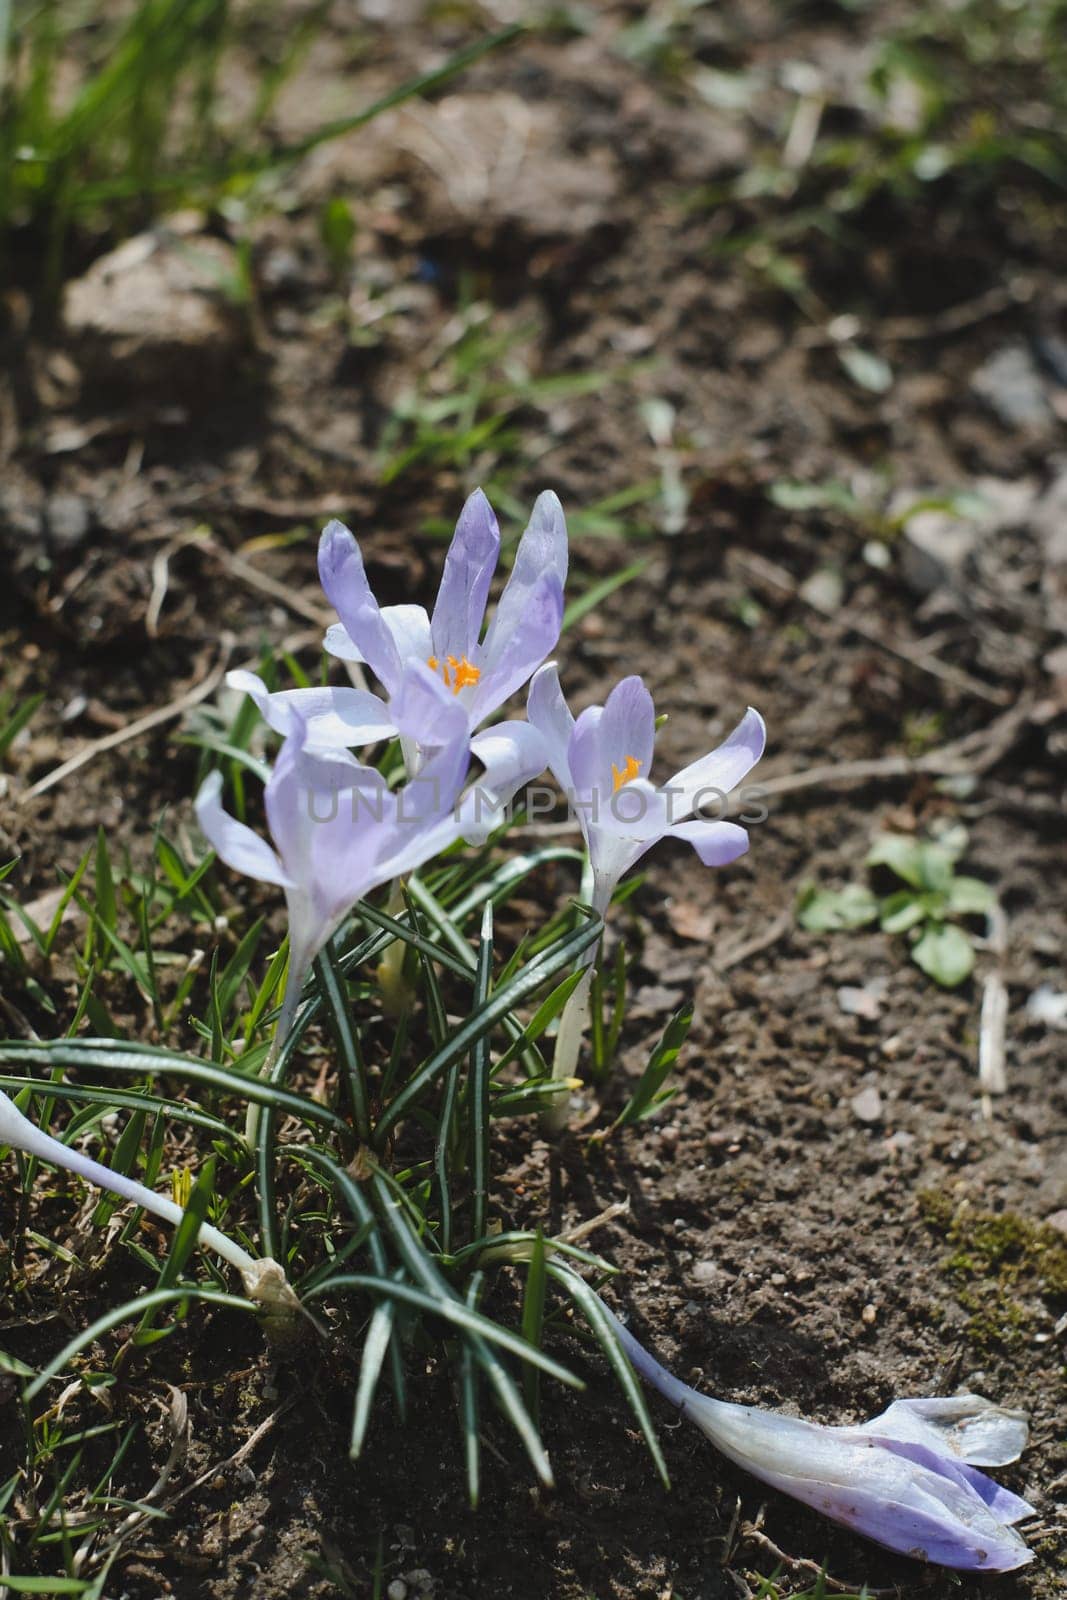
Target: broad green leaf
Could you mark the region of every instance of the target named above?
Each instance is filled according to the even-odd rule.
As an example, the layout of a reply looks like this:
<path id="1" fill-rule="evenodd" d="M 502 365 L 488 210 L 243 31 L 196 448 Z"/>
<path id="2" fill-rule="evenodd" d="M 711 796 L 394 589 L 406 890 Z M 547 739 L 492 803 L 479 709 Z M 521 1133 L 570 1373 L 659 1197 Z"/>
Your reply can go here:
<path id="1" fill-rule="evenodd" d="M 800 925 L 810 931 L 820 932 L 856 928 L 873 922 L 878 914 L 878 901 L 871 891 L 860 885 L 850 885 L 841 890 L 819 890 L 810 885 L 801 892 L 797 914 Z"/>
<path id="2" fill-rule="evenodd" d="M 885 933 L 896 934 L 906 932 L 924 919 L 926 912 L 922 897 L 914 894 L 908 890 L 902 890 L 881 901 L 880 926 Z"/>
<path id="3" fill-rule="evenodd" d="M 947 902 L 950 910 L 959 915 L 986 915 L 992 910 L 996 902 L 996 897 L 992 886 L 982 880 L 964 875 L 953 878 L 948 891 Z"/>
<path id="4" fill-rule="evenodd" d="M 913 837 L 901 834 L 882 833 L 876 836 L 866 857 L 867 867 L 885 866 L 913 888 L 920 889 L 927 887 L 923 874 L 922 843 Z"/>
<path id="5" fill-rule="evenodd" d="M 912 949 L 912 958 L 919 967 L 936 982 L 946 988 L 956 987 L 970 975 L 975 961 L 974 949 L 963 930 L 951 924 L 930 924 Z"/>

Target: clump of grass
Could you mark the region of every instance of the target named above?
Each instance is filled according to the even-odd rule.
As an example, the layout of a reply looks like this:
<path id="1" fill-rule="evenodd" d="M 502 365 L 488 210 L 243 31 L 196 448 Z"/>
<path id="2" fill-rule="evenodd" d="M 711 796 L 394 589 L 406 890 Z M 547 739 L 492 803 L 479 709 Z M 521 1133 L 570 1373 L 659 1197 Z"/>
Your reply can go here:
<path id="1" fill-rule="evenodd" d="M 138 0 L 131 11 L 89 23 L 84 8 L 65 0 L 43 5 L 16 0 L 0 10 L 0 242 L 24 233 L 34 290 L 54 297 L 63 279 L 72 231 L 77 224 L 101 238 L 118 238 L 149 221 L 162 208 L 191 204 L 209 209 L 226 196 L 247 195 L 263 177 L 285 169 L 319 146 L 363 126 L 390 107 L 430 91 L 521 31 L 516 25 L 482 37 L 435 68 L 397 86 L 368 107 L 320 126 L 293 143 L 270 133 L 270 113 L 278 93 L 329 16 L 332 0 L 319 0 L 279 33 L 272 58 L 258 61 L 259 92 L 247 117 L 235 120 L 227 114 L 226 69 L 229 58 L 240 50 L 262 53 L 264 33 L 259 17 L 244 13 L 230 0 Z"/>

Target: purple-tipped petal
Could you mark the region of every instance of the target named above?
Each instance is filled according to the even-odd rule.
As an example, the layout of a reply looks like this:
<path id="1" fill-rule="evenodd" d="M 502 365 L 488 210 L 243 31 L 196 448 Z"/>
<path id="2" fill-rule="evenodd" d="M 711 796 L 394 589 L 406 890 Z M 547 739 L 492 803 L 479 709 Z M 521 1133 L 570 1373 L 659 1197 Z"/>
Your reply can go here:
<path id="1" fill-rule="evenodd" d="M 337 612 L 348 637 L 390 693 L 398 686 L 401 670 L 401 661 L 393 635 L 370 588 L 359 547 L 352 533 L 337 520 L 328 523 L 321 536 L 318 554 L 319 575 L 323 590 Z"/>
<path id="2" fill-rule="evenodd" d="M 480 723 L 527 681 L 558 641 L 563 613 L 563 587 L 556 574 L 548 574 L 538 579 L 523 595 L 521 610 L 512 617 L 508 631 L 497 635 L 491 652 L 488 640 L 481 653 L 481 675 L 470 701 L 470 714 L 472 725 Z M 492 627 L 500 621 L 499 608 Z"/>
<path id="3" fill-rule="evenodd" d="M 535 673 L 530 686 L 527 704 L 527 715 L 531 724 L 538 729 L 545 741 L 548 764 L 558 783 L 567 791 L 573 786 L 567 749 L 576 722 L 566 703 L 560 684 L 556 664 L 552 662 L 546 664 Z"/>
<path id="4" fill-rule="evenodd" d="M 544 578 L 552 578 L 561 595 L 566 581 L 568 562 L 567 531 L 562 507 L 555 493 L 547 490 L 536 499 L 529 523 L 520 540 L 511 573 L 502 593 L 484 643 L 485 656 L 489 664 L 493 662 L 522 621 L 529 597 Z M 545 652 L 549 653 L 558 638 L 558 632 Z"/>
<path id="5" fill-rule="evenodd" d="M 395 694 L 389 700 L 389 713 L 402 737 L 411 741 L 423 749 L 430 749 L 451 743 L 467 743 L 469 738 L 469 720 L 465 707 L 428 666 L 414 663 L 406 667 Z"/>
<path id="6" fill-rule="evenodd" d="M 680 819 L 702 806 L 719 807 L 726 796 L 741 783 L 763 754 L 766 741 L 766 731 L 763 717 L 750 707 L 741 721 L 724 742 L 713 751 L 689 765 L 676 775 L 669 786 L 673 795 L 673 815 Z"/>
<path id="7" fill-rule="evenodd" d="M 581 712 L 574 723 L 568 745 L 568 762 L 575 796 L 588 796 L 599 790 L 602 764 L 600 750 L 599 726 L 603 716 L 603 706 L 590 706 Z"/>
<path id="8" fill-rule="evenodd" d="M 831 1427 L 780 1414 L 724 1402 L 696 1392 L 667 1371 L 647 1352 L 613 1313 L 607 1313 L 635 1370 L 700 1427 L 722 1453 L 752 1475 L 871 1539 L 900 1553 L 960 1570 L 997 1572 L 1013 1570 L 1033 1560 L 1032 1552 L 1010 1524 L 1030 1509 L 959 1458 L 940 1454 L 923 1444 L 879 1437 L 865 1427 Z"/>
<path id="9" fill-rule="evenodd" d="M 467 500 L 461 512 L 447 556 L 432 619 L 433 653 L 442 659 L 452 656 L 473 660 L 478 647 L 491 581 L 499 556 L 500 538 L 497 520 L 487 499 L 481 489 L 476 489 Z"/>
<path id="10" fill-rule="evenodd" d="M 275 851 L 254 831 L 228 814 L 221 804 L 222 776 L 217 771 L 209 774 L 201 786 L 194 804 L 198 824 L 219 858 L 236 871 L 262 881 L 285 887 L 292 887 L 292 881 Z"/>
<path id="11" fill-rule="evenodd" d="M 628 786 L 634 778 L 649 779 L 655 738 L 655 714 L 652 696 L 639 676 L 631 676 L 619 681 L 607 698 L 599 725 L 600 767 L 598 786 L 609 796 L 624 785 Z"/>
<path id="12" fill-rule="evenodd" d="M 974 1492 L 999 1522 L 1010 1525 L 1035 1515 L 1034 1508 L 1027 1502 L 957 1456 L 916 1441 L 909 1441 L 869 1432 L 869 1423 L 849 1431 L 872 1438 L 880 1448 L 915 1462 Z"/>
<path id="13" fill-rule="evenodd" d="M 732 823 L 693 820 L 675 824 L 667 830 L 667 836 L 681 840 L 691 845 L 704 865 L 710 867 L 721 867 L 731 863 L 747 852 L 750 843 L 748 833 L 744 828 Z"/>

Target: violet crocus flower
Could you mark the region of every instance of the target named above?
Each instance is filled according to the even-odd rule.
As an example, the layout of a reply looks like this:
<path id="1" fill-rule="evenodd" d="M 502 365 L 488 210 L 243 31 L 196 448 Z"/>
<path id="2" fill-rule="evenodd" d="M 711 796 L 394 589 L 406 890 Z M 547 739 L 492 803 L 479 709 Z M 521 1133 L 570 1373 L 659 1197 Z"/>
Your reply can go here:
<path id="1" fill-rule="evenodd" d="M 133 1179 L 103 1165 L 36 1127 L 4 1092 L 0 1090 L 0 1146 L 9 1146 L 52 1166 L 71 1171 L 90 1184 L 116 1194 L 173 1225 L 182 1223 L 184 1208 Z M 269 1314 L 285 1319 L 301 1311 L 299 1303 L 279 1264 L 269 1258 L 253 1258 L 233 1240 L 210 1224 L 200 1223 L 197 1243 L 212 1251 L 238 1269 L 248 1296 L 262 1304 Z"/>
<path id="2" fill-rule="evenodd" d="M 308 749 L 306 725 L 297 710 L 291 710 L 292 724 L 264 790 L 267 820 L 274 847 L 221 807 L 221 774 L 211 773 L 200 789 L 194 808 L 202 830 L 222 860 L 235 870 L 283 888 L 287 901 L 290 943 L 289 976 L 274 1048 L 285 1040 L 309 965 L 359 899 L 375 888 L 415 868 L 462 836 L 464 824 L 458 802 L 469 762 L 467 717 L 427 666 L 409 667 L 397 689 L 398 708 L 410 727 L 435 748 L 416 779 L 391 792 L 379 771 L 361 764 L 345 750 Z"/>
<path id="3" fill-rule="evenodd" d="M 464 505 L 448 552 L 432 618 L 421 605 L 407 604 L 380 607 L 371 590 L 358 544 L 351 531 L 338 521 L 329 522 L 320 539 L 318 562 L 322 587 L 341 620 L 326 631 L 325 648 L 337 657 L 369 665 L 390 698 L 394 695 L 409 664 L 428 665 L 462 707 L 473 731 L 521 687 L 554 647 L 560 635 L 568 557 L 566 525 L 558 497 L 548 490 L 539 496 L 517 549 L 514 564 L 483 640 L 481 636 L 491 581 L 498 561 L 500 537 L 496 519 L 482 490 L 476 490 Z"/>
<path id="4" fill-rule="evenodd" d="M 545 738 L 549 766 L 577 815 L 589 852 L 593 875 L 593 907 L 603 916 L 621 877 L 657 842 L 668 837 L 690 843 L 706 866 L 723 866 L 748 850 L 748 832 L 736 823 L 693 818 L 694 810 L 710 802 L 722 803 L 762 756 L 765 743 L 764 719 L 752 708 L 723 743 L 679 772 L 667 785 L 658 789 L 648 780 L 655 738 L 655 712 L 651 695 L 639 677 L 628 677 L 615 686 L 604 705 L 586 708 L 576 720 L 565 702 L 554 662 L 538 670 L 529 689 L 528 720 Z"/>
<path id="5" fill-rule="evenodd" d="M 885 1547 L 914 1558 L 961 1570 L 1003 1573 L 1027 1564 L 1034 1555 L 1012 1525 L 1034 1514 L 1033 1507 L 977 1469 L 1015 1461 L 1027 1443 L 1028 1431 L 1024 1413 L 1004 1409 L 977 1395 L 895 1401 L 883 1414 L 859 1426 L 831 1426 L 719 1400 L 696 1392 L 661 1366 L 609 1309 L 609 1317 L 633 1367 L 653 1387 L 700 1428 L 724 1455 L 755 1477 Z"/>

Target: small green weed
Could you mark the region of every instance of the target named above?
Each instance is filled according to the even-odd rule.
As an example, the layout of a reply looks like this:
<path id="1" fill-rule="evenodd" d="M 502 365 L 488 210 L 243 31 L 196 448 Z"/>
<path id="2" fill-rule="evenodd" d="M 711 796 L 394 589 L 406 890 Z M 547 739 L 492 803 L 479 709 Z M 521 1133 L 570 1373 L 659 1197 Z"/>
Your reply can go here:
<path id="1" fill-rule="evenodd" d="M 910 959 L 943 988 L 958 987 L 972 972 L 976 955 L 970 935 L 959 924 L 959 918 L 989 915 L 995 904 L 995 893 L 986 881 L 956 873 L 956 864 L 966 847 L 967 837 L 964 829 L 955 827 L 928 841 L 889 832 L 876 836 L 865 862 L 869 868 L 885 868 L 906 886 L 880 898 L 865 886 L 853 884 L 840 890 L 820 889 L 811 884 L 802 889 L 797 908 L 798 922 L 809 931 L 824 932 L 858 928 L 877 922 L 885 933 L 908 935 Z"/>

